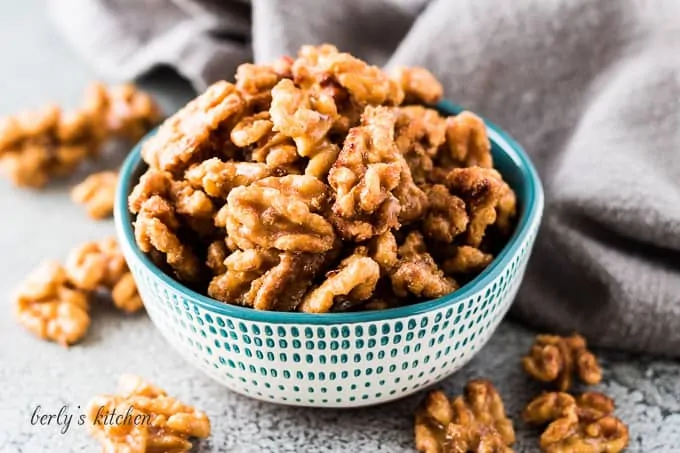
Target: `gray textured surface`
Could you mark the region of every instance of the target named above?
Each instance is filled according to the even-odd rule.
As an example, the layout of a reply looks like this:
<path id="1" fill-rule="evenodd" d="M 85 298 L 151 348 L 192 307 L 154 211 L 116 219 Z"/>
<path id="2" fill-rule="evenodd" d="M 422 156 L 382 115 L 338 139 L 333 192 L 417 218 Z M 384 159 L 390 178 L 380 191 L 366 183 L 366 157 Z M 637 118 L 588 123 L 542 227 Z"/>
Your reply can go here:
<path id="1" fill-rule="evenodd" d="M 199 447 L 198 451 L 232 453 L 257 452 L 412 452 L 411 415 L 421 395 L 381 407 L 347 411 L 308 410 L 275 406 L 246 399 L 226 390 L 183 363 L 182 359 L 169 348 L 145 315 L 127 317 L 108 309 L 96 308 L 93 324 L 85 342 L 68 350 L 37 340 L 17 326 L 10 315 L 10 293 L 15 284 L 44 257 L 63 258 L 69 249 L 80 242 L 114 233 L 111 221 L 98 223 L 88 220 L 81 209 L 68 201 L 67 182 L 40 193 L 16 190 L 0 180 L 0 204 L 3 214 L 0 223 L 0 293 L 2 308 L 0 326 L 0 453 L 35 452 L 97 452 L 96 444 L 87 435 L 83 426 L 72 426 L 66 434 L 60 434 L 57 426 L 30 426 L 31 411 L 38 403 L 47 411 L 55 411 L 67 403 L 75 417 L 93 394 L 113 390 L 119 373 L 135 373 L 147 377 L 173 394 L 207 411 L 213 422 L 213 436 Z M 39 1 L 0 2 L 0 54 L 4 63 L 0 76 L 0 115 L 53 99 L 71 106 L 78 101 L 83 85 L 94 77 L 59 40 L 47 22 Z M 631 452 L 680 452 L 680 364 L 604 353 L 605 381 L 599 388 L 617 399 L 619 416 L 631 426 Z M 524 402 L 539 389 L 528 382 L 519 369 L 518 357 L 532 342 L 532 334 L 507 321 L 470 365 L 442 385 L 449 391 L 459 391 L 467 379 L 482 375 L 494 380 L 506 398 L 509 413 L 516 415 Z M 189 94 L 179 85 L 157 80 L 151 85 L 169 109 Z M 528 430 L 519 422 L 518 452 L 536 452 L 536 433 Z"/>

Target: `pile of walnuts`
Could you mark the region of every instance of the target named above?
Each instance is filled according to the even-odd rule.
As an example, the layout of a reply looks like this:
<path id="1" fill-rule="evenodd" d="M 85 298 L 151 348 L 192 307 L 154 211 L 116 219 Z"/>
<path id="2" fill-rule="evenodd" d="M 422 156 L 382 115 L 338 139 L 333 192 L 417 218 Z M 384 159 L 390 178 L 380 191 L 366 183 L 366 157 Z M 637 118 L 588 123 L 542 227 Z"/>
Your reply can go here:
<path id="1" fill-rule="evenodd" d="M 270 65 L 242 64 L 237 71 L 235 84 L 220 80 L 163 123 L 157 134 L 144 144 L 141 154 L 148 167 L 129 197 L 137 244 L 157 264 L 185 284 L 216 299 L 261 310 L 320 312 L 389 308 L 449 294 L 485 268 L 513 230 L 516 207 L 515 194 L 494 168 L 484 121 L 468 111 L 448 118 L 425 106 L 440 100 L 443 86 L 424 68 L 400 68 L 389 74 L 329 45 L 301 47 L 297 59 L 285 57 Z"/>
<path id="2" fill-rule="evenodd" d="M 570 388 L 576 373 L 585 384 L 596 384 L 601 381 L 602 371 L 594 354 L 588 350 L 585 339 L 576 333 L 568 337 L 553 335 L 539 335 L 528 355 L 522 358 L 523 367 L 529 376 L 544 382 L 555 384 L 560 391 L 544 392 L 530 401 L 521 413 L 524 422 L 544 429 L 539 439 L 540 450 L 549 453 L 619 453 L 625 449 L 629 441 L 628 428 L 621 420 L 613 415 L 615 407 L 614 401 L 603 393 L 587 392 L 574 396 L 567 392 Z M 416 413 L 414 430 L 416 450 L 423 453 L 513 453 L 511 446 L 515 441 L 514 427 L 511 419 L 507 417 L 501 396 L 489 380 L 477 379 L 467 383 L 464 395 L 449 399 L 443 392 L 436 390 L 429 392 Z"/>

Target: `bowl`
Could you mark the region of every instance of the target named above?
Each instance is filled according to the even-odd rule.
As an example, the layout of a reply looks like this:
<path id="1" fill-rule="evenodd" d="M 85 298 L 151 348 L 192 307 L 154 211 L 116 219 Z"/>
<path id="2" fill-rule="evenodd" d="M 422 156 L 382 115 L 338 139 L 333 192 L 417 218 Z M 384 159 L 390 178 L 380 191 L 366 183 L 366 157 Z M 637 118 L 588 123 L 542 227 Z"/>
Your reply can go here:
<path id="1" fill-rule="evenodd" d="M 521 146 L 495 125 L 487 122 L 495 165 L 518 195 L 518 224 L 512 237 L 490 265 L 473 280 L 454 293 L 437 299 L 395 309 L 349 313 L 317 314 L 260 311 L 220 302 L 191 290 L 164 273 L 136 246 L 126 199 L 145 166 L 140 157 L 141 142 L 134 148 L 121 169 L 115 204 L 115 223 L 120 245 L 134 277 L 149 316 L 165 338 L 185 359 L 231 390 L 258 399 L 288 405 L 320 407 L 354 407 L 378 404 L 403 397 L 441 380 L 460 369 L 484 346 L 507 312 L 520 286 L 540 222 L 544 203 L 541 183 L 533 166 Z M 458 114 L 462 109 L 447 101 L 436 105 L 443 114 Z"/>

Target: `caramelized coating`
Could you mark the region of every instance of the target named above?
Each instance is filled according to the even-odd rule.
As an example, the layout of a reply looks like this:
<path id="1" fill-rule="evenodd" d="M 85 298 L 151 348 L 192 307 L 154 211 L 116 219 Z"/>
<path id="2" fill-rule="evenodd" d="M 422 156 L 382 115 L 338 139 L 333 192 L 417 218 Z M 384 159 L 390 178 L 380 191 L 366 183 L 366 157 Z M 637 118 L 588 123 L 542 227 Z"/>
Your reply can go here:
<path id="1" fill-rule="evenodd" d="M 85 205 L 86 210 L 89 216 L 94 219 L 102 219 L 112 216 L 115 195 L 115 191 L 118 179 L 118 173 L 110 171 L 105 171 L 92 174 L 72 189 L 71 194 L 72 200 L 76 203 Z"/>
<path id="2" fill-rule="evenodd" d="M 445 276 L 432 257 L 427 251 L 422 235 L 418 232 L 410 232 L 404 243 L 398 250 L 399 261 L 391 275 L 392 288 L 397 296 L 404 297 L 410 294 L 420 297 L 433 298 L 440 297 L 457 289 L 457 284 L 452 278 Z"/>
<path id="3" fill-rule="evenodd" d="M 338 299 L 343 299 L 352 303 L 365 301 L 372 295 L 380 275 L 380 266 L 373 260 L 360 252 L 356 252 L 343 260 L 338 268 L 326 274 L 326 280 L 306 295 L 300 307 L 300 311 L 311 313 L 324 313 L 329 312 Z"/>
<path id="4" fill-rule="evenodd" d="M 293 253 L 280 253 L 274 250 L 249 249 L 242 251 L 234 251 L 224 262 L 225 272 L 213 278 L 207 290 L 210 296 L 222 301 L 241 304 L 260 310 L 290 311 L 296 309 L 310 285 L 313 278 L 319 273 L 326 261 L 324 254 Z"/>
<path id="5" fill-rule="evenodd" d="M 343 147 L 328 175 L 329 184 L 336 194 L 331 220 L 344 239 L 362 241 L 399 226 L 398 217 L 401 211 L 399 201 L 393 192 L 399 186 L 403 167 L 403 161 L 394 143 L 394 113 L 387 108 L 367 108 L 362 119 L 362 126 L 356 127 L 350 130 Z"/>
<path id="6" fill-rule="evenodd" d="M 193 166 L 186 172 L 185 178 L 193 187 L 201 189 L 211 197 L 226 199 L 232 189 L 239 186 L 246 186 L 258 180 L 262 179 L 271 175 L 272 171 L 265 164 L 253 162 L 236 162 L 234 161 L 224 162 L 217 158 L 211 158 Z"/>
<path id="7" fill-rule="evenodd" d="M 447 257 L 442 264 L 442 268 L 447 275 L 465 275 L 476 274 L 482 271 L 490 264 L 493 259 L 493 255 L 484 252 L 477 248 L 465 245 L 457 246 L 453 245 L 447 252 Z"/>
<path id="8" fill-rule="evenodd" d="M 270 248 L 294 252 L 307 252 L 320 253 L 331 249 L 335 239 L 333 228 L 327 220 L 319 213 L 325 208 L 327 197 L 327 190 L 325 185 L 314 177 L 302 175 L 288 175 L 290 176 L 265 178 L 250 185 L 233 189 L 229 195 L 227 204 L 217 214 L 216 225 L 225 227 L 230 238 L 241 250 L 255 247 Z"/>
<path id="9" fill-rule="evenodd" d="M 397 67 L 391 72 L 390 77 L 397 82 L 405 94 L 404 103 L 418 103 L 433 104 L 441 100 L 443 93 L 443 87 L 430 71 L 421 67 Z"/>
<path id="10" fill-rule="evenodd" d="M 376 236 L 370 241 L 369 248 L 369 255 L 373 260 L 379 264 L 382 273 L 388 273 L 392 271 L 399 261 L 398 254 L 398 247 L 396 239 L 392 232 L 388 231 L 380 235 Z"/>
<path id="11" fill-rule="evenodd" d="M 106 452 L 144 453 L 151 452 L 188 452 L 192 447 L 191 438 L 207 438 L 211 430 L 210 422 L 206 414 L 167 395 L 165 391 L 135 376 L 125 375 L 119 379 L 119 393 L 114 395 L 102 395 L 94 397 L 88 404 L 87 412 L 91 434 L 100 442 Z M 114 417 L 114 413 L 123 415 Z"/>
<path id="12" fill-rule="evenodd" d="M 410 169 L 413 178 L 416 183 L 422 184 L 429 180 L 434 169 L 434 159 L 438 155 L 439 149 L 444 143 L 446 139 L 446 120 L 435 110 L 416 105 L 396 108 L 397 117 L 395 133 L 395 141 L 399 150 L 404 157 Z"/>
<path id="13" fill-rule="evenodd" d="M 300 89 L 290 79 L 282 79 L 272 90 L 272 103 L 269 111 L 275 130 L 294 140 L 299 154 L 304 157 L 310 157 L 314 156 L 318 144 L 321 143 L 332 126 L 338 114 L 336 105 L 332 97 L 322 93 L 314 93 Z"/>
<path id="14" fill-rule="evenodd" d="M 486 127 L 482 119 L 470 111 L 466 111 L 454 116 L 446 118 L 446 145 L 441 156 L 441 161 L 444 166 L 465 167 L 472 167 L 477 166 L 485 168 L 493 168 L 493 163 L 491 152 L 491 145 L 486 132 Z"/>
<path id="15" fill-rule="evenodd" d="M 135 220 L 135 236 L 137 244 L 143 252 L 148 253 L 155 251 L 163 254 L 168 265 L 172 268 L 178 279 L 184 282 L 193 282 L 201 280 L 203 267 L 197 256 L 190 246 L 183 243 L 177 235 L 180 225 L 175 210 L 167 200 L 157 195 L 153 195 L 143 202 Z"/>
<path id="16" fill-rule="evenodd" d="M 560 391 L 566 391 L 571 388 L 574 374 L 578 375 L 583 382 L 590 385 L 600 383 L 602 376 L 602 371 L 594 354 L 587 349 L 586 340 L 578 334 L 574 334 L 568 337 L 562 337 L 554 335 L 537 335 L 535 344 L 531 348 L 527 356 L 523 357 L 522 362 L 525 371 L 532 377 L 543 382 L 554 382 Z"/>
<path id="17" fill-rule="evenodd" d="M 466 233 L 465 243 L 474 247 L 479 247 L 486 232 L 487 227 L 495 222 L 497 218 L 496 209 L 500 200 L 506 189 L 501 176 L 496 170 L 479 167 L 470 167 L 466 168 L 456 168 L 451 170 L 446 177 L 446 183 L 451 193 L 461 198 L 465 203 L 469 219 L 468 226 Z"/>
<path id="18" fill-rule="evenodd" d="M 224 274 L 227 270 L 225 261 L 230 252 L 224 240 L 215 240 L 208 246 L 206 256 L 206 265 L 210 268 L 214 275 Z"/>
<path id="19" fill-rule="evenodd" d="M 431 391 L 416 414 L 415 425 L 415 441 L 417 450 L 424 453 L 478 452 L 483 453 L 509 453 L 513 451 L 509 446 L 514 443 L 515 437 L 512 421 L 507 418 L 502 400 L 492 383 L 486 380 L 477 379 L 469 382 L 466 386 L 464 396 L 459 396 L 450 401 L 442 391 Z"/>
<path id="20" fill-rule="evenodd" d="M 463 200 L 456 196 L 451 194 L 446 186 L 440 184 L 436 184 L 431 186 L 426 186 L 424 190 L 428 198 L 429 206 L 429 210 L 422 222 L 422 231 L 428 238 L 447 243 L 453 242 L 454 238 L 460 234 L 466 231 L 469 220 Z"/>
<path id="21" fill-rule="evenodd" d="M 77 342 L 85 336 L 90 324 L 89 305 L 86 293 L 74 287 L 68 280 L 66 272 L 62 266 L 55 262 L 45 262 L 27 277 L 17 290 L 14 303 L 15 314 L 19 323 L 35 335 L 43 339 L 56 342 L 64 346 L 68 346 Z"/>
<path id="22" fill-rule="evenodd" d="M 174 174 L 180 174 L 192 164 L 211 157 L 221 157 L 229 152 L 228 134 L 222 130 L 232 126 L 244 107 L 244 100 L 234 85 L 224 81 L 219 81 L 210 86 L 206 91 L 165 121 L 154 136 L 144 143 L 142 150 L 142 158 L 153 169 L 168 171 Z"/>
<path id="23" fill-rule="evenodd" d="M 547 426 L 540 438 L 540 444 L 542 451 L 553 453 L 617 453 L 625 449 L 629 440 L 629 434 L 626 425 L 619 419 L 613 416 L 614 406 L 613 400 L 600 393 L 585 393 L 576 398 L 562 392 L 551 392 L 542 394 L 531 401 L 523 411 L 523 418 L 527 423 Z"/>

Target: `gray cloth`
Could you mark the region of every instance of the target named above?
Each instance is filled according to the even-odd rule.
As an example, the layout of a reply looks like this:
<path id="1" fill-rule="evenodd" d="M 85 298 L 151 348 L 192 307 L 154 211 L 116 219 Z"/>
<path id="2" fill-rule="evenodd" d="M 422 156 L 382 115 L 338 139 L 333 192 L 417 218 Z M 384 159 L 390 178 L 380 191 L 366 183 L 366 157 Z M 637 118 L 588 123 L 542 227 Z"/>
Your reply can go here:
<path id="1" fill-rule="evenodd" d="M 255 0 L 249 2 L 194 0 L 53 0 L 53 17 L 67 39 L 102 73 L 110 77 L 132 78 L 161 63 L 173 66 L 199 90 L 214 80 L 231 77 L 236 65 L 253 57 L 256 62 L 267 62 L 280 55 L 293 53 L 301 45 L 328 42 L 378 65 L 422 65 L 432 70 L 445 86 L 446 97 L 481 114 L 508 130 L 526 148 L 540 171 L 547 193 L 547 210 L 526 279 L 512 313 L 532 326 L 551 331 L 580 330 L 597 345 L 680 357 L 680 52 L 680 0 L 529 0 L 511 3 L 492 0 Z"/>

